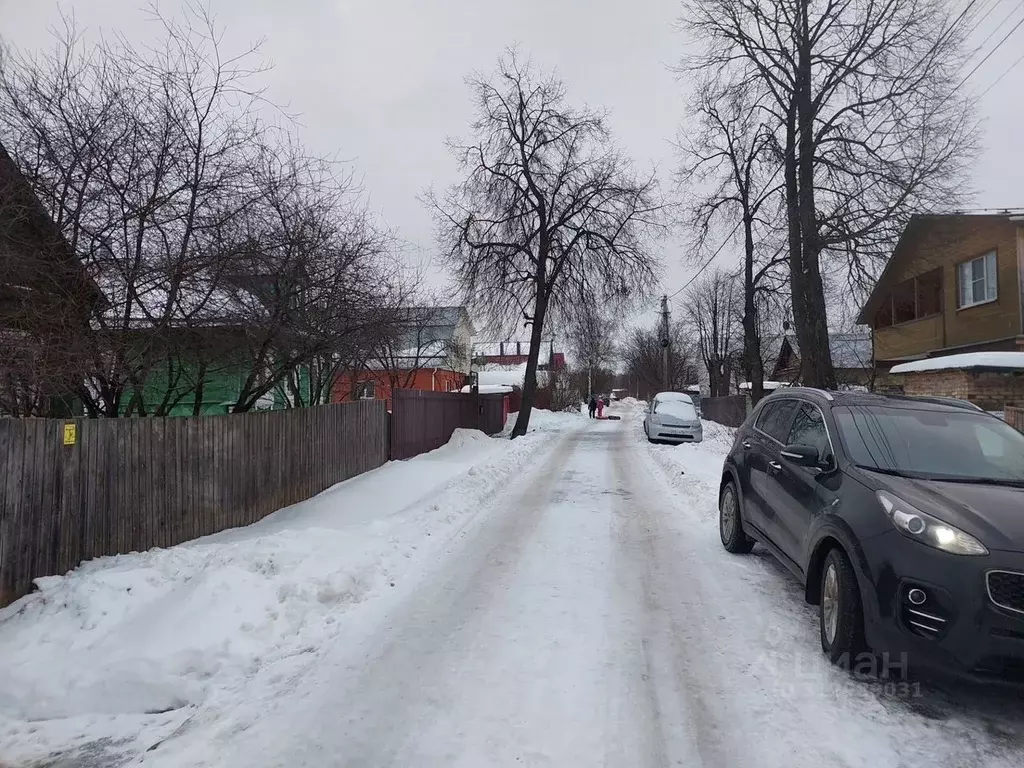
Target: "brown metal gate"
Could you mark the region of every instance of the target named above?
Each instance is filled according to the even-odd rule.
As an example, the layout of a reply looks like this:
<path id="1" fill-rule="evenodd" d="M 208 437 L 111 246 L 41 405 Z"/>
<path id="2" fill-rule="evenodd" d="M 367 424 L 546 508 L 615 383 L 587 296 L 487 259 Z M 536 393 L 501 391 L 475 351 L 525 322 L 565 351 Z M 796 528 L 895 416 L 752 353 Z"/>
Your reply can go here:
<path id="1" fill-rule="evenodd" d="M 504 428 L 504 399 L 502 395 L 480 395 L 397 389 L 392 392 L 392 410 L 390 424 L 390 456 L 392 460 L 403 460 L 439 448 L 447 443 L 456 429 L 460 428 L 480 430 L 488 434 L 496 434 Z"/>

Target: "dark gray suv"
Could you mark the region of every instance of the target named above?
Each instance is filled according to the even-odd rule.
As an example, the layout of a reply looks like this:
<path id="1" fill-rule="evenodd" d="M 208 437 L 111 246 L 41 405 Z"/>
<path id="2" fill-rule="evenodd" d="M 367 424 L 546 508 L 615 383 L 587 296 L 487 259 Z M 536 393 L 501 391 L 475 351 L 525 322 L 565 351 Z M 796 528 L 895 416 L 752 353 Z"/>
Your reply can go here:
<path id="1" fill-rule="evenodd" d="M 746 553 L 759 541 L 804 582 L 806 601 L 818 605 L 822 649 L 834 663 L 851 663 L 864 652 L 904 659 L 909 666 L 938 668 L 978 679 L 1024 681 L 1024 436 L 999 419 L 961 401 L 845 393 L 795 388 L 773 394 L 762 401 L 739 430 L 724 465 L 719 495 L 721 542 L 730 553 Z"/>

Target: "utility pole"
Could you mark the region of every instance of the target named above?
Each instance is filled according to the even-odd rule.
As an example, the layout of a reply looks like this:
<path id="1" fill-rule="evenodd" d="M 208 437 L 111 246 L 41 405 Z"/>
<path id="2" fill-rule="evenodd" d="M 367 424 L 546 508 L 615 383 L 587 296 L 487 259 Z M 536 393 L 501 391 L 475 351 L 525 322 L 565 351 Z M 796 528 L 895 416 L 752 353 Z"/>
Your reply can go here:
<path id="1" fill-rule="evenodd" d="M 669 391 L 669 324 L 668 297 L 664 294 L 661 299 L 662 333 L 661 343 L 662 349 L 662 377 L 663 391 Z"/>

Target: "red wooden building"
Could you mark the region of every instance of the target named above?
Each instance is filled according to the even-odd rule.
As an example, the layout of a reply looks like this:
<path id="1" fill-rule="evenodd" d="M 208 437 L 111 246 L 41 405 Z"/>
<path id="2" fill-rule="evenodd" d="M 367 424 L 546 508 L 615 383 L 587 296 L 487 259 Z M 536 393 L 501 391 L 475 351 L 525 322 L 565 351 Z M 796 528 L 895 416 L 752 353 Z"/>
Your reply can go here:
<path id="1" fill-rule="evenodd" d="M 384 399 L 391 410 L 393 389 L 409 389 L 434 392 L 458 392 L 466 383 L 470 368 L 473 327 L 465 307 L 414 307 L 406 310 L 407 318 L 403 325 L 404 330 L 381 342 L 363 369 L 341 373 L 335 378 L 332 390 L 332 401 L 339 402 L 361 399 Z"/>

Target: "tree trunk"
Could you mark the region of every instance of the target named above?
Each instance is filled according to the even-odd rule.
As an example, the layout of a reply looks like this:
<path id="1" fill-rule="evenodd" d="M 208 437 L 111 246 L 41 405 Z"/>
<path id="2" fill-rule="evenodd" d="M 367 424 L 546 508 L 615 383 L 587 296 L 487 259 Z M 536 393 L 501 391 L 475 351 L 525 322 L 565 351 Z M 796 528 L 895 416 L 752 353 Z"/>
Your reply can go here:
<path id="1" fill-rule="evenodd" d="M 833 389 L 837 386 L 829 346 L 826 309 L 819 262 L 821 248 L 819 240 L 815 196 L 815 172 L 814 108 L 812 94 L 812 74 L 811 46 L 808 17 L 808 0 L 800 0 L 800 40 L 798 48 L 798 68 L 794 95 L 797 125 L 796 171 L 797 175 L 797 210 L 801 250 L 798 270 L 791 270 L 791 278 L 794 324 L 801 351 L 802 382 L 805 386 Z"/>
<path id="2" fill-rule="evenodd" d="M 757 404 L 763 396 L 764 372 L 761 351 L 761 343 L 757 326 L 754 279 L 754 246 L 751 216 L 744 216 L 745 267 L 744 278 L 744 311 L 742 322 L 744 337 L 744 357 L 747 380 L 750 386 L 750 394 L 753 404 Z"/>
<path id="3" fill-rule="evenodd" d="M 547 307 L 548 298 L 543 290 L 539 290 L 536 300 L 532 326 L 531 338 L 521 402 L 521 408 L 511 435 L 512 439 L 526 434 L 537 389 L 537 374 L 543 334 L 543 328 Z"/>

